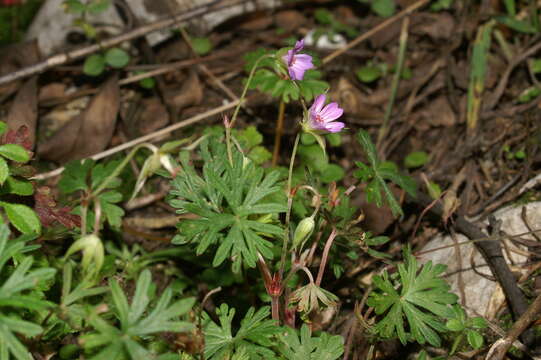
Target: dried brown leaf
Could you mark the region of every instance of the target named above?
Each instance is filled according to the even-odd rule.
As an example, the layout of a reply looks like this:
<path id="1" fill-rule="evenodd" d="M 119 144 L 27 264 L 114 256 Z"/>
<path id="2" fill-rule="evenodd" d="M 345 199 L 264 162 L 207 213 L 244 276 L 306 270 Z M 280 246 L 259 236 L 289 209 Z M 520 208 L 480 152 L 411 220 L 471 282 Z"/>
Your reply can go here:
<path id="1" fill-rule="evenodd" d="M 86 110 L 81 114 L 70 121 L 65 125 L 49 139 L 38 147 L 38 154 L 42 157 L 54 161 L 63 162 L 88 157 L 105 149 L 111 139 L 114 130 L 119 109 L 119 94 L 118 79 L 116 75 L 106 82 L 95 97 L 91 101 Z"/>
<path id="2" fill-rule="evenodd" d="M 40 58 L 39 48 L 36 39 L 28 42 L 20 43 L 3 47 L 0 51 L 0 76 L 6 75 L 38 62 Z M 18 89 L 20 85 L 20 81 L 15 81 L 0 86 L 0 102 L 1 102 L 8 97 Z"/>
<path id="3" fill-rule="evenodd" d="M 32 77 L 24 83 L 18 92 L 12 104 L 7 117 L 5 121 L 10 131 L 16 132 L 24 128 L 25 134 L 25 146 L 29 146 L 29 150 L 34 149 L 36 134 L 36 128 L 38 112 L 37 89 L 37 84 L 36 77 Z"/>

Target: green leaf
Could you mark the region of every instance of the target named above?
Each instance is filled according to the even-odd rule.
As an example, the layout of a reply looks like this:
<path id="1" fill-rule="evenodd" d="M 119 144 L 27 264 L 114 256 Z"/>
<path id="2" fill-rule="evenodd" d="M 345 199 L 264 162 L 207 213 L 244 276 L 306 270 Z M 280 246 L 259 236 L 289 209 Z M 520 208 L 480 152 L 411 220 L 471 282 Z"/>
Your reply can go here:
<path id="1" fill-rule="evenodd" d="M 478 349 L 482 347 L 484 342 L 484 340 L 483 336 L 476 331 L 472 330 L 466 330 L 466 335 L 468 342 L 474 349 Z"/>
<path id="2" fill-rule="evenodd" d="M 475 329 L 483 329 L 487 327 L 488 325 L 485 319 L 481 317 L 475 317 L 470 319 L 471 327 Z"/>
<path id="3" fill-rule="evenodd" d="M 12 194 L 24 196 L 28 196 L 34 194 L 34 188 L 31 182 L 24 179 L 15 178 L 11 176 L 8 176 L 3 186 L 0 190 L 0 194 Z"/>
<path id="4" fill-rule="evenodd" d="M 355 74 L 360 81 L 365 83 L 369 83 L 373 82 L 378 79 L 382 76 L 382 73 L 379 67 L 375 66 L 364 66 L 357 70 Z"/>
<path id="5" fill-rule="evenodd" d="M 531 68 L 532 72 L 536 73 L 541 73 L 541 59 L 533 59 L 531 63 Z"/>
<path id="6" fill-rule="evenodd" d="M 146 89 L 150 89 L 154 88 L 156 84 L 156 80 L 152 77 L 148 77 L 139 81 L 139 85 L 143 88 Z"/>
<path id="7" fill-rule="evenodd" d="M 130 57 L 128 53 L 122 49 L 114 47 L 106 51 L 105 56 L 105 62 L 109 65 L 114 68 L 122 68 L 126 66 L 130 61 Z"/>
<path id="8" fill-rule="evenodd" d="M 447 10 L 451 8 L 453 1 L 454 0 L 436 0 L 435 2 L 431 4 L 430 9 L 432 11 L 438 11 Z M 513 1 L 515 0 L 511 0 Z"/>
<path id="9" fill-rule="evenodd" d="M 373 0 L 372 2 L 371 9 L 378 15 L 382 17 L 389 17 L 393 15 L 395 11 L 395 4 L 394 0 Z"/>
<path id="10" fill-rule="evenodd" d="M 339 133 L 330 133 L 326 135 L 326 140 L 328 141 L 329 145 L 333 147 L 337 147 L 341 145 L 342 143 L 341 134 Z"/>
<path id="11" fill-rule="evenodd" d="M 151 358 L 151 353 L 132 339 L 137 338 L 146 338 L 151 335 L 163 332 L 185 332 L 192 329 L 193 325 L 187 322 L 179 320 L 179 317 L 184 315 L 192 308 L 195 298 L 188 298 L 172 302 L 173 292 L 170 288 L 166 288 L 156 302 L 151 302 L 154 293 L 149 290 L 153 286 L 150 271 L 146 268 L 138 278 L 135 292 L 131 304 L 128 304 L 128 297 L 122 291 L 116 280 L 111 280 L 110 285 L 114 306 L 113 311 L 120 322 L 119 328 L 110 324 L 99 316 L 94 309 L 86 318 L 95 331 L 81 336 L 80 342 L 86 350 L 99 347 L 103 349 L 91 359 L 112 359 L 123 353 L 128 353 L 134 359 Z"/>
<path id="12" fill-rule="evenodd" d="M 5 159 L 0 157 L 0 185 L 3 185 L 4 183 L 7 179 L 9 175 L 9 168 L 7 163 Z"/>
<path id="13" fill-rule="evenodd" d="M 191 213 L 197 215 L 197 219 L 182 220 L 177 226 L 182 237 L 175 239 L 175 243 L 197 243 L 196 252 L 199 255 L 211 248 L 216 250 L 212 266 L 218 266 L 228 258 L 232 259 L 234 271 L 238 273 L 242 264 L 254 268 L 259 253 L 265 258 L 272 258 L 272 243 L 266 238 L 276 236 L 282 236 L 283 232 L 281 228 L 272 224 L 265 224 L 252 220 L 254 216 L 258 218 L 260 214 L 272 214 L 286 211 L 285 200 L 280 203 L 271 201 L 271 196 L 281 194 L 281 187 L 277 184 L 280 174 L 276 170 L 265 174 L 265 170 L 251 162 L 245 162 L 243 155 L 233 148 L 233 164 L 229 162 L 225 145 L 218 141 L 218 137 L 213 136 L 201 143 L 200 153 L 205 163 L 200 176 L 186 157 L 181 157 L 182 170 L 183 176 L 178 176 L 173 180 L 170 204 L 182 213 Z"/>
<path id="14" fill-rule="evenodd" d="M 503 15 L 494 17 L 495 20 L 504 25 L 505 25 L 513 30 L 520 32 L 520 33 L 533 34 L 537 33 L 539 31 L 531 23 L 525 20 L 519 20 L 511 16 Z"/>
<path id="15" fill-rule="evenodd" d="M 464 325 L 460 320 L 456 319 L 451 319 L 447 321 L 446 326 L 449 330 L 456 332 L 460 332 L 460 331 L 464 330 Z"/>
<path id="16" fill-rule="evenodd" d="M 404 163 L 405 167 L 410 168 L 415 168 L 420 167 L 424 165 L 428 162 L 429 158 L 428 154 L 426 152 L 422 151 L 416 151 L 407 155 L 404 161 Z"/>
<path id="17" fill-rule="evenodd" d="M 398 337 L 403 344 L 410 340 L 414 340 L 421 344 L 427 343 L 437 347 L 441 346 L 441 339 L 438 333 L 446 332 L 446 328 L 442 322 L 443 319 L 449 319 L 455 316 L 453 309 L 449 305 L 456 304 L 457 296 L 449 292 L 450 287 L 441 276 L 447 267 L 440 265 L 433 266 L 430 261 L 418 269 L 417 262 L 409 248 L 404 248 L 405 263 L 398 265 L 398 278 L 392 282 L 386 270 L 382 275 L 378 275 L 373 278 L 375 288 L 370 294 L 367 304 L 375 308 L 376 314 L 383 316 L 373 327 L 373 332 L 384 338 Z"/>
<path id="18" fill-rule="evenodd" d="M 4 134 L 7 130 L 8 128 L 6 123 L 2 121 L 0 121 L 0 135 Z"/>
<path id="19" fill-rule="evenodd" d="M 78 0 L 68 0 L 63 2 L 63 4 L 68 12 L 74 14 L 81 14 L 86 10 L 86 6 Z"/>
<path id="20" fill-rule="evenodd" d="M 87 183 L 89 174 L 95 163 L 92 159 L 84 159 L 82 160 L 75 160 L 70 162 L 65 165 L 65 169 L 62 174 L 62 177 L 59 182 L 58 186 L 61 191 L 66 194 L 72 193 L 79 190 L 88 190 L 88 183 Z"/>
<path id="21" fill-rule="evenodd" d="M 122 218 L 125 213 L 123 209 L 114 204 L 122 201 L 122 194 L 116 191 L 108 191 L 102 193 L 98 196 L 103 214 L 104 214 L 108 222 L 112 227 L 119 228 L 122 224 Z"/>
<path id="22" fill-rule="evenodd" d="M 326 92 L 330 86 L 328 82 L 321 80 L 322 76 L 322 72 L 315 70 L 311 69 L 306 71 L 303 80 L 297 82 L 300 89 L 300 93 L 307 102 L 312 101 L 316 96 Z"/>
<path id="23" fill-rule="evenodd" d="M 251 125 L 242 130 L 237 133 L 237 138 L 241 145 L 245 149 L 251 149 L 251 148 L 261 144 L 263 141 L 263 135 L 259 132 L 255 126 Z"/>
<path id="24" fill-rule="evenodd" d="M 87 75 L 92 76 L 97 76 L 99 75 L 104 71 L 105 67 L 105 59 L 103 55 L 99 54 L 93 54 L 86 58 L 84 64 L 83 68 L 83 72 Z"/>
<path id="25" fill-rule="evenodd" d="M 253 161 L 256 165 L 260 165 L 268 161 L 272 158 L 272 155 L 265 147 L 261 146 L 255 146 L 248 154 L 248 158 Z"/>
<path id="26" fill-rule="evenodd" d="M 111 5 L 109 0 L 93 0 L 88 3 L 87 7 L 87 11 L 92 14 L 99 14 L 105 12 L 110 6 Z"/>
<path id="27" fill-rule="evenodd" d="M 345 172 L 342 167 L 336 164 L 329 164 L 325 169 L 322 174 L 320 178 L 323 183 L 328 183 L 335 182 L 339 181 L 343 179 L 345 175 Z"/>
<path id="28" fill-rule="evenodd" d="M 319 337 L 312 336 L 307 325 L 303 324 L 300 330 L 300 337 L 295 329 L 286 327 L 283 333 L 279 335 L 280 342 L 279 347 L 280 354 L 286 359 L 291 360 L 305 359 L 306 360 L 335 360 L 340 358 L 344 351 L 344 340 L 342 336 L 338 335 L 332 336 L 325 332 L 322 332 Z"/>
<path id="29" fill-rule="evenodd" d="M 5 202 L 0 202 L 0 204 L 4 209 L 12 225 L 24 234 L 39 233 L 41 232 L 41 224 L 39 219 L 36 214 L 32 209 L 25 205 L 21 204 L 16 204 Z"/>
<path id="30" fill-rule="evenodd" d="M 364 130 L 360 130 L 357 138 L 364 150 L 371 166 L 368 166 L 360 162 L 355 163 L 361 169 L 354 173 L 354 176 L 367 183 L 365 190 L 368 202 L 373 202 L 378 206 L 382 206 L 383 202 L 382 192 L 387 203 L 395 216 L 403 214 L 402 209 L 385 181 L 387 180 L 392 182 L 399 186 L 411 195 L 415 197 L 416 187 L 416 183 L 410 177 L 399 174 L 395 165 L 388 162 L 380 162 L 377 157 L 376 149 L 370 138 L 370 135 Z"/>
<path id="31" fill-rule="evenodd" d="M 531 101 L 540 95 L 541 95 L 541 89 L 535 86 L 533 86 L 528 88 L 521 92 L 517 99 L 518 102 L 522 103 L 526 103 Z"/>
<path id="32" fill-rule="evenodd" d="M 212 49 L 213 47 L 212 43 L 209 38 L 205 37 L 196 37 L 191 39 L 191 43 L 194 50 L 200 56 L 208 54 Z"/>
<path id="33" fill-rule="evenodd" d="M 254 308 L 250 308 L 243 319 L 240 323 L 240 327 L 237 332 L 233 335 L 232 323 L 235 313 L 235 309 L 229 308 L 226 304 L 222 304 L 216 311 L 220 321 L 220 325 L 213 322 L 209 322 L 205 329 L 205 359 L 210 360 L 214 360 L 229 359 L 240 352 L 246 352 L 249 360 L 254 360 L 275 359 L 275 353 L 270 349 L 273 342 L 273 336 L 279 332 L 280 328 L 275 325 L 275 320 L 269 319 L 270 311 L 269 307 L 263 307 L 256 312 Z"/>
<path id="34" fill-rule="evenodd" d="M 304 145 L 311 145 L 316 143 L 316 141 L 315 137 L 311 134 L 303 132 L 301 135 L 301 144 Z"/>
<path id="35" fill-rule="evenodd" d="M 29 153 L 26 149 L 19 145 L 15 144 L 5 144 L 0 146 L 0 155 L 8 159 L 21 163 L 27 163 L 30 159 Z"/>

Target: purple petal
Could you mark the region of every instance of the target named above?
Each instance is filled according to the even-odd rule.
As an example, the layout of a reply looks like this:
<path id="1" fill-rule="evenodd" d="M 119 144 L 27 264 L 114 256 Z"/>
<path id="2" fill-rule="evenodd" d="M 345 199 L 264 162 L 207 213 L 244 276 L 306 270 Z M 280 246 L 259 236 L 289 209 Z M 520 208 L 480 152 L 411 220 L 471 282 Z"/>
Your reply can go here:
<path id="1" fill-rule="evenodd" d="M 340 132 L 345 126 L 345 124 L 341 122 L 328 122 L 330 123 L 325 123 L 324 126 L 325 130 L 326 130 L 332 133 Z"/>
<path id="2" fill-rule="evenodd" d="M 313 104 L 312 105 L 309 110 L 312 116 L 313 113 L 314 115 L 314 116 L 319 114 L 324 104 L 326 99 L 326 95 L 324 94 L 319 94 L 315 99 Z"/>
<path id="3" fill-rule="evenodd" d="M 304 46 L 304 39 L 300 39 L 302 40 L 297 41 L 293 49 L 293 51 L 297 53 L 298 52 L 302 50 Z"/>
<path id="4" fill-rule="evenodd" d="M 301 63 L 307 68 L 305 69 L 310 69 L 314 67 L 314 66 L 312 62 L 312 56 L 305 54 L 298 54 L 296 55 L 295 56 L 295 64 L 301 64 Z"/>
<path id="5" fill-rule="evenodd" d="M 290 77 L 293 80 L 302 80 L 304 76 L 305 69 L 304 68 L 293 65 L 288 68 Z"/>
<path id="6" fill-rule="evenodd" d="M 287 54 L 282 57 L 282 59 L 288 67 L 289 66 L 290 66 L 293 61 L 294 57 L 294 53 L 293 50 L 288 50 Z"/>
<path id="7" fill-rule="evenodd" d="M 323 108 L 323 109 L 319 114 L 324 121 L 325 122 L 329 122 L 337 119 L 342 116 L 343 112 L 343 109 L 339 108 L 337 103 L 336 102 L 332 102 Z"/>

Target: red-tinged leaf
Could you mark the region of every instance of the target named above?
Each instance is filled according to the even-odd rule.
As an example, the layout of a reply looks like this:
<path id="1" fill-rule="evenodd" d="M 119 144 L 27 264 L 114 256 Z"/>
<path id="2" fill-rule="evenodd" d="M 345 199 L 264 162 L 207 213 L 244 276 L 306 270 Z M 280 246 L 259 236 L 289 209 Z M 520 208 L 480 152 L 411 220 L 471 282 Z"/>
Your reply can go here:
<path id="1" fill-rule="evenodd" d="M 67 228 L 81 227 L 81 218 L 77 215 L 71 214 L 71 208 L 67 207 L 58 207 L 49 187 L 44 186 L 37 189 L 36 193 L 34 194 L 35 204 L 35 210 L 39 217 L 43 226 L 48 227 L 52 226 L 56 221 Z"/>

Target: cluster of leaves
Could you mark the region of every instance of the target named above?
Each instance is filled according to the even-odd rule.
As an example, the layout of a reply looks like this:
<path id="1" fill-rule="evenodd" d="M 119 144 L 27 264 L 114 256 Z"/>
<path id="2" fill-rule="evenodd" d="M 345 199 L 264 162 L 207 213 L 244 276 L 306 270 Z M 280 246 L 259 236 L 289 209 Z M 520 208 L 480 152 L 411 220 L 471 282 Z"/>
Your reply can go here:
<path id="1" fill-rule="evenodd" d="M 25 244 L 31 237 L 26 236 L 15 239 L 9 239 L 9 230 L 7 224 L 0 224 L 0 359 L 32 360 L 33 356 L 17 334 L 30 338 L 39 336 L 42 341 L 57 341 L 68 334 L 82 333 L 78 339 L 79 345 L 71 344 L 62 347 L 59 352 L 62 359 L 72 359 L 83 348 L 90 359 L 178 359 L 178 355 L 164 351 L 155 353 L 148 350 L 148 343 L 158 334 L 164 332 L 183 332 L 194 328 L 192 324 L 181 319 L 193 306 L 195 298 L 187 298 L 173 301 L 174 291 L 168 286 L 154 302 L 156 287 L 152 282 L 150 272 L 147 268 L 140 273 L 130 305 L 127 297 L 116 280 L 110 280 L 109 287 L 95 287 L 85 280 L 74 285 L 72 266 L 69 262 L 65 264 L 61 279 L 55 279 L 56 270 L 43 264 L 36 264 L 29 252 L 36 250 L 39 246 Z M 61 291 L 59 304 L 49 301 L 46 291 L 51 289 L 57 280 L 61 280 Z M 88 303 L 87 300 L 98 296 L 103 302 L 112 304 L 112 309 L 99 302 Z"/>
<path id="2" fill-rule="evenodd" d="M 265 238 L 283 237 L 283 228 L 269 222 L 269 216 L 286 211 L 284 203 L 273 202 L 267 199 L 281 190 L 278 181 L 280 175 L 277 170 L 266 174 L 263 168 L 257 166 L 236 149 L 232 150 L 232 163 L 229 162 L 225 145 L 219 141 L 217 137 L 212 136 L 201 143 L 200 154 L 203 160 L 202 178 L 189 161 L 189 154 L 183 152 L 180 156 L 183 176 L 176 177 L 172 182 L 173 189 L 170 194 L 174 197 L 168 202 L 181 213 L 190 213 L 196 215 L 197 219 L 185 219 L 178 224 L 179 233 L 173 240 L 174 244 L 197 243 L 196 254 L 201 255 L 212 245 L 218 245 L 213 262 L 213 266 L 219 266 L 227 257 L 233 261 L 233 272 L 239 272 L 242 264 L 254 268 L 259 254 L 268 259 L 273 257 L 272 242 Z"/>
<path id="3" fill-rule="evenodd" d="M 29 151 L 19 144 L 8 142 L 16 142 L 17 138 L 17 133 L 10 131 L 5 134 L 7 130 L 7 126 L 4 122 L 0 122 L 0 136 L 6 136 L 8 143 L 0 145 L 0 204 L 11 223 L 18 230 L 24 234 L 41 233 L 41 224 L 38 217 L 33 209 L 24 204 L 13 202 L 13 196 L 31 196 L 34 192 L 34 187 L 24 176 L 28 171 L 22 164 L 27 163 L 30 159 L 30 155 Z"/>
<path id="4" fill-rule="evenodd" d="M 256 312 L 254 308 L 250 308 L 241 322 L 238 330 L 234 334 L 232 323 L 235 313 L 235 309 L 230 308 L 223 303 L 217 311 L 220 324 L 209 322 L 205 330 L 205 358 L 209 360 L 217 360 L 234 359 L 238 360 L 279 359 L 295 360 L 299 359 L 314 360 L 336 360 L 343 354 L 343 339 L 340 335 L 332 336 L 324 332 L 318 337 L 312 335 L 307 325 L 303 325 L 299 332 L 293 328 L 276 326 L 274 321 L 269 319 L 270 311 L 268 307 L 261 308 Z"/>
<path id="5" fill-rule="evenodd" d="M 280 63 L 284 60 L 274 57 L 270 57 L 262 60 L 259 65 L 249 86 L 252 89 L 257 89 L 278 98 L 287 103 L 291 100 L 299 100 L 301 97 L 307 101 L 311 101 L 316 96 L 324 92 L 329 88 L 329 84 L 321 79 L 322 73 L 316 70 L 309 70 L 305 72 L 303 80 L 294 82 L 280 75 Z M 244 57 L 246 63 L 245 70 L 249 73 L 255 65 L 257 60 L 263 56 L 271 53 L 264 49 L 260 49 L 247 53 Z M 317 58 L 313 56 L 314 64 L 317 64 Z"/>
<path id="6" fill-rule="evenodd" d="M 90 196 L 95 194 L 98 189 L 102 188 L 106 180 L 107 182 L 105 188 L 97 194 L 97 200 L 99 203 L 103 217 L 114 228 L 119 228 L 124 214 L 124 210 L 116 204 L 121 201 L 123 197 L 120 191 L 122 180 L 117 177 L 110 180 L 110 176 L 118 166 L 119 162 L 114 161 L 96 164 L 92 159 L 87 159 L 79 161 L 77 160 L 67 164 L 58 185 L 59 190 L 65 194 L 71 194 L 75 193 L 81 201 L 85 201 Z M 91 208 L 87 215 L 87 223 L 89 227 L 94 223 L 94 213 Z M 77 213 L 81 213 L 81 204 L 73 210 Z"/>
<path id="7" fill-rule="evenodd" d="M 401 207 L 386 182 L 388 180 L 399 186 L 409 194 L 415 197 L 416 189 L 416 184 L 412 178 L 399 173 L 396 165 L 390 162 L 382 162 L 378 160 L 376 149 L 370 138 L 370 136 L 366 131 L 361 129 L 358 134 L 357 138 L 366 154 L 369 164 L 368 166 L 361 162 L 355 162 L 360 169 L 355 172 L 354 176 L 361 180 L 362 182 L 367 184 L 365 191 L 368 202 L 374 202 L 378 206 L 383 206 L 383 196 L 395 216 L 404 214 Z"/>
<path id="8" fill-rule="evenodd" d="M 87 17 L 90 15 L 95 15 L 103 13 L 111 6 L 111 2 L 108 0 L 92 0 L 88 1 L 74 0 L 66 0 L 63 4 L 66 12 L 79 16 L 74 21 L 74 25 L 81 28 L 89 39 L 94 39 L 97 35 L 97 30 L 92 24 L 87 21 Z"/>
<path id="9" fill-rule="evenodd" d="M 314 37 L 316 44 L 318 38 L 324 34 L 328 36 L 328 38 L 332 40 L 336 34 L 340 33 L 344 33 L 350 38 L 354 38 L 358 35 L 358 31 L 353 27 L 343 23 L 336 19 L 332 13 L 326 9 L 320 8 L 315 11 L 314 16 L 316 20 L 319 24 L 323 25 L 323 27 L 318 27 L 314 33 Z"/>
<path id="10" fill-rule="evenodd" d="M 16 334 L 20 334 L 29 337 L 33 337 L 43 332 L 43 328 L 39 325 L 32 321 L 32 313 L 35 317 L 37 312 L 50 308 L 52 304 L 31 293 L 43 283 L 48 281 L 55 275 L 55 269 L 44 266 L 32 270 L 34 259 L 25 253 L 36 249 L 36 246 L 29 246 L 24 243 L 31 238 L 21 238 L 7 241 L 10 233 L 7 224 L 0 224 L 0 355 L 0 359 L 9 359 L 11 355 L 19 360 L 32 360 L 33 358 Z M 11 260 L 16 266 L 7 266 Z"/>
<path id="11" fill-rule="evenodd" d="M 383 338 L 398 338 L 404 345 L 409 341 L 415 341 L 421 344 L 427 343 L 437 347 L 441 346 L 441 339 L 439 334 L 448 331 L 443 320 L 454 318 L 454 312 L 451 305 L 456 304 L 458 297 L 454 294 L 449 292 L 450 287 L 441 276 L 446 269 L 445 265 L 434 265 L 429 261 L 418 270 L 417 261 L 408 248 L 404 248 L 404 263 L 398 265 L 398 273 L 391 275 L 385 269 L 382 275 L 374 275 L 373 282 L 376 288 L 370 294 L 367 304 L 375 309 L 376 314 L 383 317 L 373 326 L 372 331 Z"/>
<path id="12" fill-rule="evenodd" d="M 102 350 L 90 359 L 96 360 L 101 359 L 116 359 L 122 354 L 133 359 L 152 359 L 152 353 L 140 344 L 138 340 L 160 332 L 182 332 L 190 330 L 193 326 L 191 323 L 179 320 L 179 316 L 186 314 L 193 306 L 195 299 L 190 297 L 171 303 L 174 294 L 171 288 L 165 289 L 150 311 L 148 309 L 156 290 L 151 281 L 151 275 L 149 269 L 144 269 L 138 278 L 135 292 L 130 305 L 125 294 L 116 280 L 112 279 L 109 284 L 111 290 L 113 309 L 113 313 L 120 325 L 112 324 L 99 315 L 96 308 L 91 312 L 87 322 L 96 330 L 94 332 L 81 336 L 79 341 L 85 349 L 99 348 Z M 175 359 L 179 356 L 171 353 L 162 355 L 157 359 Z"/>

